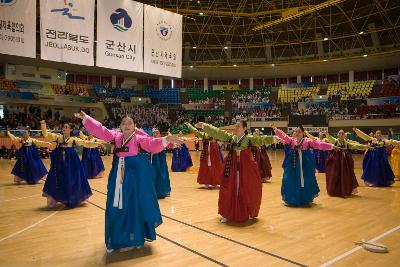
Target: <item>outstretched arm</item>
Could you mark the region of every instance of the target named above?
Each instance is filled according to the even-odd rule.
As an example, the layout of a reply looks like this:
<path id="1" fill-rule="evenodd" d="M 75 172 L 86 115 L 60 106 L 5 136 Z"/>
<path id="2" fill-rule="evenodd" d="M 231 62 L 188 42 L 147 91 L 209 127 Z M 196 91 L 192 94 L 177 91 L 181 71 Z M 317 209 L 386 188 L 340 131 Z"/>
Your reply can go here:
<path id="1" fill-rule="evenodd" d="M 73 140 L 70 141 L 74 141 L 76 145 L 85 147 L 86 148 L 97 148 L 99 145 L 100 144 L 96 142 L 83 140 L 77 137 L 73 137 Z"/>
<path id="2" fill-rule="evenodd" d="M 21 140 L 21 138 L 17 137 L 10 133 L 12 132 L 8 131 L 7 130 L 7 134 L 12 141 L 16 142 L 20 142 Z"/>
<path id="3" fill-rule="evenodd" d="M 311 147 L 319 150 L 332 150 L 334 147 L 335 146 L 331 144 L 323 141 L 317 140 L 309 140 L 309 143 Z"/>
<path id="4" fill-rule="evenodd" d="M 317 140 L 318 138 L 312 135 L 307 131 L 304 131 L 305 134 L 307 138 L 311 139 L 312 140 Z"/>
<path id="5" fill-rule="evenodd" d="M 79 133 L 79 138 L 83 140 L 87 140 L 87 136 L 81 131 Z"/>
<path id="6" fill-rule="evenodd" d="M 328 133 L 327 132 L 325 133 L 327 142 L 332 143 L 330 144 L 335 144 L 337 141 L 337 139 L 332 136 Z"/>
<path id="7" fill-rule="evenodd" d="M 193 133 L 196 137 L 204 139 L 209 139 L 209 135 L 207 133 L 203 132 L 202 132 L 198 130 L 189 123 L 186 123 L 186 125 L 191 133 Z"/>
<path id="8" fill-rule="evenodd" d="M 366 141 L 371 141 L 374 139 L 362 131 L 356 128 L 352 129 L 355 131 L 356 135 L 360 137 L 362 139 Z"/>
<path id="9" fill-rule="evenodd" d="M 264 145 L 271 144 L 275 143 L 275 140 L 274 136 L 249 136 L 249 138 L 251 142 L 254 146 L 259 147 Z"/>
<path id="10" fill-rule="evenodd" d="M 51 144 L 50 142 L 41 141 L 36 139 L 32 139 L 33 144 L 38 147 L 44 147 L 48 148 L 52 145 Z"/>
<path id="11" fill-rule="evenodd" d="M 47 128 L 46 124 L 44 120 L 43 119 L 40 123 L 41 125 L 41 129 L 43 137 L 50 140 L 51 141 L 57 141 L 60 136 L 59 134 L 52 133 L 47 130 Z"/>
<path id="12" fill-rule="evenodd" d="M 110 130 L 105 127 L 99 122 L 98 121 L 82 112 L 74 115 L 77 117 L 83 119 L 83 124 L 86 129 L 95 136 L 100 138 L 108 142 L 113 141 L 116 135 L 116 132 Z"/>
<path id="13" fill-rule="evenodd" d="M 211 125 L 204 123 L 198 123 L 196 126 L 196 127 L 204 129 L 205 133 L 207 133 L 212 138 L 220 140 L 224 142 L 230 142 L 232 139 L 234 135 L 230 134 L 225 131 Z"/>
<path id="14" fill-rule="evenodd" d="M 356 142 L 347 142 L 349 148 L 353 150 L 360 150 L 362 151 L 368 149 L 368 145 L 364 145 Z"/>

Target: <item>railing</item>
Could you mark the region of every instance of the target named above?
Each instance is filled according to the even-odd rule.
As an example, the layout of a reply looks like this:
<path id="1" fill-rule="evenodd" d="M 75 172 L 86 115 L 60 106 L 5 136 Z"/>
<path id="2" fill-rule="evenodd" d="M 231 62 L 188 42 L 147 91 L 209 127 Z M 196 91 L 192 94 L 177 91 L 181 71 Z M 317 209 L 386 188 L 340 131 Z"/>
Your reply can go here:
<path id="1" fill-rule="evenodd" d="M 360 116 L 362 115 L 334 115 L 330 117 L 330 120 L 356 120 L 375 119 L 382 119 L 389 118 L 387 119 L 394 118 L 400 118 L 400 113 L 387 113 L 385 114 L 367 114 Z"/>
<path id="2" fill-rule="evenodd" d="M 287 117 L 270 116 L 263 116 L 261 117 L 249 117 L 248 119 L 251 121 L 288 121 L 289 118 L 286 116 Z"/>

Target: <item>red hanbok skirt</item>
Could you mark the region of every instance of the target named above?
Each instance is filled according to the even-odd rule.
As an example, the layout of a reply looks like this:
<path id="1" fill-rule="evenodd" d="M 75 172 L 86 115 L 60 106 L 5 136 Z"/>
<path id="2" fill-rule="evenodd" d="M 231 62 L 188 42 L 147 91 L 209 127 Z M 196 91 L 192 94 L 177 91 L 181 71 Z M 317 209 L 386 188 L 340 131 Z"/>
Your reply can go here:
<path id="1" fill-rule="evenodd" d="M 358 186 L 358 183 L 354 171 L 354 161 L 350 152 L 351 151 L 335 151 L 331 150 L 329 154 L 326 164 L 326 179 L 327 191 L 330 196 L 341 197 L 345 197 L 350 196 Z"/>
<path id="2" fill-rule="evenodd" d="M 232 157 L 230 171 L 228 177 L 223 176 L 219 194 L 219 201 L 218 205 L 219 209 L 219 214 L 230 221 L 235 222 L 242 222 L 247 220 L 251 217 L 253 218 L 258 216 L 262 198 L 262 184 L 257 163 L 254 159 L 250 148 L 240 151 L 240 159 L 238 163 L 238 152 L 232 152 Z M 224 169 L 227 162 L 227 156 L 224 163 Z"/>
<path id="3" fill-rule="evenodd" d="M 206 159 L 200 159 L 200 166 L 198 174 L 197 181 L 199 184 L 214 185 L 221 185 L 221 180 L 223 173 L 223 163 L 220 156 L 219 146 L 217 142 L 210 142 L 210 149 L 206 153 Z"/>
<path id="4" fill-rule="evenodd" d="M 272 172 L 271 174 L 272 168 L 267 152 L 267 148 L 266 150 L 265 146 L 260 147 L 262 148 L 257 148 L 256 156 L 256 160 L 257 162 L 260 175 L 261 179 L 264 179 L 269 180 L 272 176 Z"/>

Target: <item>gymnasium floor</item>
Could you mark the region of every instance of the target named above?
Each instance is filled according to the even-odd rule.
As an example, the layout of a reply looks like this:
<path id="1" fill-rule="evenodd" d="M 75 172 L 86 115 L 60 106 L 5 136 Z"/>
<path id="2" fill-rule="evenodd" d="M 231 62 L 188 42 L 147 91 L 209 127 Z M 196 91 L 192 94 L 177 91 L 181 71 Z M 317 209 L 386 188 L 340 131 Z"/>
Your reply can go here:
<path id="1" fill-rule="evenodd" d="M 50 210 L 45 207 L 46 200 L 41 196 L 43 184 L 35 185 L 14 185 L 10 171 L 15 161 L 0 159 L 0 266 L 12 267 L 49 266 L 146 266 L 361 266 L 399 266 L 400 250 L 400 182 L 396 182 L 391 188 L 374 188 L 360 187 L 358 196 L 346 199 L 328 197 L 325 190 L 325 175 L 317 174 L 321 192 L 312 208 L 292 208 L 284 206 L 281 201 L 280 190 L 282 171 L 281 165 L 283 156 L 282 152 L 269 151 L 273 169 L 273 181 L 263 185 L 263 198 L 259 218 L 253 223 L 238 225 L 226 225 L 219 222 L 217 211 L 218 190 L 209 190 L 200 188 L 196 181 L 200 152 L 192 152 L 194 167 L 186 173 L 171 173 L 172 196 L 159 201 L 164 222 L 158 229 L 158 239 L 142 249 L 119 253 L 106 254 L 104 243 L 104 214 L 107 179 L 91 180 L 93 195 L 88 202 L 78 208 L 70 210 L 60 207 Z M 372 240 L 388 246 L 390 252 L 386 254 L 375 254 L 359 248 L 352 243 L 361 239 Z M 362 156 L 355 156 L 356 176 L 360 178 Z M 107 175 L 111 165 L 111 157 L 104 157 Z"/>

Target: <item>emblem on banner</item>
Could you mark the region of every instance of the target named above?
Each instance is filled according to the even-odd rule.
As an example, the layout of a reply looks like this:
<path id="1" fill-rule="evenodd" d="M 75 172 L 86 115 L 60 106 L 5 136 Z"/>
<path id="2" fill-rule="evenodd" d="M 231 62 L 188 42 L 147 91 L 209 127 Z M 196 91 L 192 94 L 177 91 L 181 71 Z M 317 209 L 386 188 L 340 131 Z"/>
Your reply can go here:
<path id="1" fill-rule="evenodd" d="M 132 20 L 130 16 L 128 14 L 126 10 L 119 8 L 117 9 L 116 9 L 114 13 L 111 14 L 110 19 L 110 20 L 112 24 L 115 29 L 121 32 L 124 32 L 131 28 L 132 24 Z"/>
<path id="2" fill-rule="evenodd" d="M 16 4 L 14 3 L 18 0 L 0 0 L 0 5 L 11 5 Z"/>
<path id="3" fill-rule="evenodd" d="M 63 16 L 67 16 L 70 19 L 77 19 L 84 20 L 85 18 L 81 16 L 77 16 L 73 14 L 77 11 L 78 11 L 77 8 L 74 8 L 74 4 L 73 1 L 70 1 L 64 0 L 64 8 L 56 9 L 52 9 L 51 12 L 60 12 Z"/>
<path id="4" fill-rule="evenodd" d="M 169 24 L 164 21 L 162 21 L 157 24 L 156 30 L 159 37 L 164 40 L 169 40 L 171 38 L 172 32 L 172 28 Z"/>

